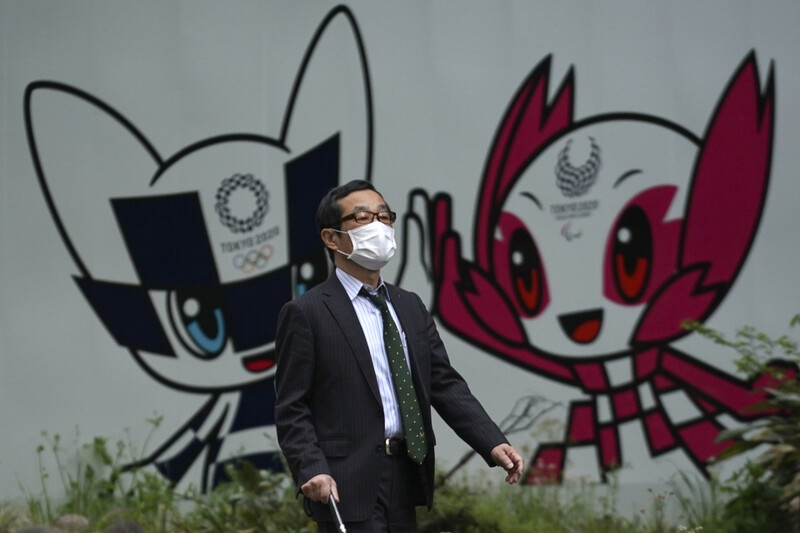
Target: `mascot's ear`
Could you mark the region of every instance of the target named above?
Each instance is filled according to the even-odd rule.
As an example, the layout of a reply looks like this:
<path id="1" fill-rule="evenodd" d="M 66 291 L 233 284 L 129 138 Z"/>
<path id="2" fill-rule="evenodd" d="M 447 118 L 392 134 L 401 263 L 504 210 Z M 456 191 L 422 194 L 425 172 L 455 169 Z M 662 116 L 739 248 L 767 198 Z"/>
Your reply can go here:
<path id="1" fill-rule="evenodd" d="M 161 158 L 141 133 L 119 113 L 95 97 L 76 88 L 59 83 L 40 81 L 31 83 L 26 89 L 24 110 L 29 147 L 42 191 L 55 223 L 67 248 L 81 275 L 113 280 L 135 282 L 137 278 L 131 265 L 111 208 L 110 198 L 143 194 L 150 178 L 161 163 Z"/>
<path id="2" fill-rule="evenodd" d="M 730 285 L 738 274 L 755 236 L 765 202 L 771 163 L 774 121 L 774 89 L 773 72 L 771 67 L 763 96 L 760 90 L 759 74 L 755 56 L 752 52 L 740 66 L 721 99 L 708 127 L 698 159 L 694 178 L 691 186 L 684 231 L 681 266 L 686 267 L 698 264 L 709 264 L 705 283 Z"/>
<path id="3" fill-rule="evenodd" d="M 703 321 L 719 306 L 738 275 L 754 241 L 765 203 L 771 164 L 774 121 L 774 79 L 771 67 L 765 90 L 761 94 L 756 56 L 752 52 L 740 66 L 722 97 L 711 119 L 698 156 L 683 224 L 677 275 L 657 295 L 643 316 L 634 336 L 634 342 L 663 341 L 687 334 L 681 323 L 687 320 Z"/>
<path id="4" fill-rule="evenodd" d="M 547 140 L 571 124 L 573 120 L 574 74 L 571 67 L 552 100 L 548 101 L 551 56 L 546 56 L 528 76 L 513 98 L 500 124 L 488 157 L 479 196 L 476 230 L 476 260 L 483 269 L 490 269 L 490 254 L 494 231 L 494 211 L 498 209 L 522 168 Z"/>
<path id="5" fill-rule="evenodd" d="M 296 77 L 284 117 L 280 139 L 295 156 L 319 145 L 339 133 L 340 140 L 339 175 L 342 182 L 353 179 L 371 179 L 372 139 L 372 106 L 370 81 L 365 50 L 359 30 L 353 14 L 344 6 L 339 6 L 331 11 L 322 22 L 312 38 Z"/>

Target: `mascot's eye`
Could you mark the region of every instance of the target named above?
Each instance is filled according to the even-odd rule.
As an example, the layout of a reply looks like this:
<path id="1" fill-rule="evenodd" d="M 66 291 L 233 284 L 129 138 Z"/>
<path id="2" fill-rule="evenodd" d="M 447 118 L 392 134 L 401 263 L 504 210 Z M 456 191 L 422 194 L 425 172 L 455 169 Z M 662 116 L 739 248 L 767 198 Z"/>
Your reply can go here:
<path id="1" fill-rule="evenodd" d="M 632 304 L 641 297 L 645 290 L 651 272 L 653 261 L 653 238 L 650 224 L 644 211 L 639 207 L 634 205 L 627 208 L 623 213 L 614 229 L 612 253 L 610 257 L 613 262 L 611 266 L 617 290 L 624 301 Z"/>
<path id="2" fill-rule="evenodd" d="M 541 309 L 543 301 L 544 285 L 544 279 L 541 261 L 536 245 L 526 229 L 518 228 L 512 233 L 508 252 L 509 256 L 509 263 L 510 277 L 516 298 L 523 311 L 531 315 L 537 314 Z"/>
<path id="3" fill-rule="evenodd" d="M 168 301 L 170 321 L 173 329 L 186 349 L 201 358 L 210 359 L 219 355 L 225 346 L 227 335 L 219 291 L 212 289 L 203 290 L 195 289 L 183 289 L 168 292 Z"/>

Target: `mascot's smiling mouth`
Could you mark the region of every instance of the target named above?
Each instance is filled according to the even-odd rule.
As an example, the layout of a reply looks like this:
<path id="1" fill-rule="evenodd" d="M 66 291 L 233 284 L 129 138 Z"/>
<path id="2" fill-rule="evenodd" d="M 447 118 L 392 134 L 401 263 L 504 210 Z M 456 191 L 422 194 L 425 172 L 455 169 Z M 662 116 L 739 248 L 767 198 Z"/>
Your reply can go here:
<path id="1" fill-rule="evenodd" d="M 581 344 L 587 344 L 593 342 L 598 336 L 601 330 L 603 321 L 603 309 L 594 309 L 569 314 L 559 315 L 558 319 L 562 328 L 568 337 L 575 342 Z"/>
<path id="2" fill-rule="evenodd" d="M 275 365 L 274 355 L 274 351 L 265 352 L 243 358 L 242 363 L 246 370 L 252 373 L 258 373 L 266 371 Z"/>

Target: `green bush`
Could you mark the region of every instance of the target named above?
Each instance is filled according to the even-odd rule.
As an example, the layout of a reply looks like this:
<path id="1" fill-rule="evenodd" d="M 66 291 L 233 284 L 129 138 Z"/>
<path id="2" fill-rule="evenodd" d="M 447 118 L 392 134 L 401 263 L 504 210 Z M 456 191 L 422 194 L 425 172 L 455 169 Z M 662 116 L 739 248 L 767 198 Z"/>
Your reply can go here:
<path id="1" fill-rule="evenodd" d="M 308 533 L 316 531 L 316 526 L 304 512 L 302 502 L 295 497 L 292 479 L 287 473 L 260 471 L 245 461 L 228 467 L 229 480 L 205 494 L 192 487 L 178 491 L 157 474 L 143 469 L 128 470 L 122 465 L 130 464 L 129 445 L 118 442 L 112 455 L 107 439 L 97 438 L 79 447 L 75 456 L 69 458 L 59 436 L 47 437 L 48 445 L 38 449 L 40 465 L 48 448 L 55 458 L 64 494 L 50 494 L 47 489 L 48 473 L 41 466 L 42 486 L 40 494 L 27 492 L 27 517 L 22 521 L 18 512 L 0 506 L 0 533 L 12 532 L 19 523 L 54 525 L 63 514 L 79 514 L 88 519 L 91 532 L 99 532 L 120 520 L 136 522 L 147 533 L 247 533 L 259 531 L 274 533 Z M 530 487 L 490 483 L 486 477 L 461 477 L 454 481 L 451 473 L 447 483 L 439 483 L 434 510 L 419 509 L 418 522 L 421 533 L 576 533 L 670 533 L 676 530 L 663 520 L 663 495 L 654 495 L 651 511 L 629 519 L 616 515 L 613 486 L 609 497 L 599 494 L 600 485 L 588 483 Z"/>
<path id="2" fill-rule="evenodd" d="M 763 533 L 779 533 L 800 532 L 800 376 L 797 371 L 800 360 L 800 352 L 796 341 L 786 335 L 774 338 L 750 326 L 740 328 L 732 341 L 717 331 L 697 324 L 687 325 L 720 345 L 734 349 L 739 356 L 736 362 L 739 371 L 749 379 L 768 378 L 762 388 L 770 395 L 752 409 L 771 413 L 749 424 L 722 432 L 718 440 L 731 440 L 735 443 L 718 457 L 718 462 L 756 450 L 762 452 L 736 472 L 724 487 L 730 498 L 725 508 L 727 531 L 734 533 L 756 531 Z M 790 323 L 793 328 L 800 323 L 800 315 L 796 315 Z"/>
<path id="3" fill-rule="evenodd" d="M 225 532 L 247 532 L 254 531 L 294 533 L 311 533 L 316 531 L 316 526 L 305 513 L 299 501 L 294 498 L 294 486 L 287 474 L 256 470 L 249 462 L 242 462 L 227 469 L 230 480 L 218 486 L 208 494 L 203 494 L 192 491 L 184 497 L 195 503 L 190 510 L 180 518 L 174 519 L 174 524 L 182 530 L 200 533 Z"/>
<path id="4" fill-rule="evenodd" d="M 670 533 L 678 530 L 667 523 L 664 506 L 666 496 L 651 492 L 651 505 L 637 516 L 623 517 L 616 510 L 616 481 L 610 487 L 584 481 L 550 485 L 512 486 L 488 482 L 484 476 L 464 477 L 453 483 L 442 485 L 437 489 L 434 507 L 431 511 L 421 508 L 417 514 L 418 527 L 421 533 L 619 533 Z"/>
<path id="5" fill-rule="evenodd" d="M 747 425 L 724 432 L 720 437 L 735 442 L 717 461 L 751 452 L 760 453 L 726 481 L 694 479 L 679 471 L 668 495 L 651 492 L 651 505 L 636 516 L 624 517 L 617 514 L 614 484 L 609 488 L 590 483 L 577 483 L 549 486 L 512 486 L 492 483 L 482 476 L 454 478 L 454 473 L 472 457 L 468 454 L 450 471 L 437 473 L 435 508 L 417 511 L 420 533 L 673 533 L 677 531 L 720 533 L 800 533 L 800 379 L 796 371 L 800 356 L 796 342 L 786 336 L 775 339 L 750 327 L 741 328 L 732 341 L 712 329 L 693 323 L 688 326 L 704 336 L 738 352 L 737 367 L 746 377 L 771 376 L 768 399 L 754 408 L 770 410 L 770 414 Z M 153 470 L 124 467 L 138 461 L 129 442 L 112 443 L 100 437 L 80 446 L 68 462 L 60 437 L 44 435 L 48 445 L 38 449 L 42 485 L 39 495 L 25 490 L 26 512 L 0 502 L 0 533 L 12 532 L 22 524 L 53 525 L 60 516 L 77 513 L 89 519 L 91 531 L 101 531 L 118 520 L 134 521 L 149 533 L 246 533 L 260 531 L 279 533 L 303 533 L 317 530 L 296 497 L 289 474 L 259 471 L 245 461 L 228 468 L 229 481 L 204 494 L 192 486 L 179 492 Z M 526 398 L 515 406 L 509 431 L 530 428 L 551 406 L 532 416 L 540 399 Z M 43 454 L 49 449 L 55 460 L 62 489 L 57 496 L 48 492 L 49 473 L 44 468 Z M 665 518 L 666 500 L 675 498 L 683 525 L 671 525 Z M 150 421 L 154 432 L 162 420 L 158 416 Z M 800 314 L 791 321 L 793 327 L 800 324 Z"/>
<path id="6" fill-rule="evenodd" d="M 88 519 L 97 532 L 120 520 L 134 520 L 147 531 L 158 532 L 167 531 L 167 524 L 171 517 L 177 515 L 178 498 L 165 479 L 155 472 L 136 469 L 126 470 L 124 464 L 130 463 L 129 446 L 123 441 L 116 442 L 115 453 L 110 452 L 108 439 L 95 437 L 91 442 L 76 446 L 76 452 L 65 451 L 60 435 L 49 436 L 46 432 L 42 432 L 48 446 L 41 445 L 37 448 L 42 492 L 34 495 L 24 488 L 28 521 L 41 524 L 54 524 L 59 517 L 66 515 L 80 515 Z M 55 462 L 61 489 L 57 495 L 51 495 L 48 490 L 49 473 L 44 466 L 44 455 L 48 450 Z M 158 422 L 153 420 L 155 429 Z"/>

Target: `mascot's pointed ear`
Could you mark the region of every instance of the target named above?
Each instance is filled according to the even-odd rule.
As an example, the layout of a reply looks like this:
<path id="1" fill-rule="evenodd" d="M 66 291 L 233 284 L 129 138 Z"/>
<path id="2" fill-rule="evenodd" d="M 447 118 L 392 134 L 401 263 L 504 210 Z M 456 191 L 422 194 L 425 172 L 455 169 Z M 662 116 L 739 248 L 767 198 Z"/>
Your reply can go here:
<path id="1" fill-rule="evenodd" d="M 330 12 L 322 22 L 312 38 L 296 77 L 284 117 L 280 139 L 296 157 L 339 133 L 340 139 L 339 175 L 342 182 L 352 179 L 371 179 L 372 139 L 372 106 L 370 80 L 364 46 L 354 15 L 345 7 L 339 6 Z"/>
<path id="2" fill-rule="evenodd" d="M 42 191 L 55 223 L 74 262 L 83 276 L 134 282 L 136 278 L 111 208 L 110 198 L 143 194 L 149 179 L 161 163 L 161 158 L 141 133 L 119 113 L 95 97 L 76 88 L 58 83 L 41 81 L 32 83 L 26 88 L 24 109 L 29 147 Z"/>
<path id="3" fill-rule="evenodd" d="M 771 166 L 774 120 L 774 75 L 771 67 L 763 94 L 761 92 L 756 56 L 752 52 L 741 64 L 722 97 L 708 127 L 699 156 L 691 188 L 684 229 L 681 266 L 685 268 L 698 264 L 708 264 L 708 270 L 704 284 L 729 286 L 734 281 L 749 251 L 759 224 L 765 201 Z"/>
<path id="4" fill-rule="evenodd" d="M 661 289 L 642 317 L 633 338 L 633 342 L 667 341 L 689 333 L 681 326 L 685 320 L 703 321 L 720 305 L 738 275 L 754 241 L 764 207 L 770 174 L 775 110 L 774 77 L 771 69 L 762 95 L 755 56 L 752 52 L 742 63 L 724 92 L 712 117 L 702 143 L 689 193 L 680 246 L 679 270 L 669 284 Z"/>
<path id="5" fill-rule="evenodd" d="M 490 253 L 493 237 L 496 212 L 521 170 L 546 141 L 571 124 L 573 119 L 574 79 L 573 68 L 569 70 L 552 100 L 548 101 L 551 56 L 547 56 L 530 73 L 513 98 L 500 124 L 487 160 L 479 201 L 476 229 L 476 258 L 481 268 L 490 269 Z"/>

